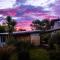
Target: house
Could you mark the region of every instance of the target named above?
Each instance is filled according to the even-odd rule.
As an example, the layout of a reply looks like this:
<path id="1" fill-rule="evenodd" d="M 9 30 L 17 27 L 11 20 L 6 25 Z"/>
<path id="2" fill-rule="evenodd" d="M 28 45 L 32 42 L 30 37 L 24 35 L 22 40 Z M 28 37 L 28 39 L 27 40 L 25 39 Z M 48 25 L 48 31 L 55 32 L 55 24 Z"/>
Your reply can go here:
<path id="1" fill-rule="evenodd" d="M 51 29 L 55 29 L 60 28 L 60 19 L 54 19 L 50 22 L 52 22 L 51 26 L 52 24 Z"/>
<path id="2" fill-rule="evenodd" d="M 21 41 L 29 42 L 34 45 L 37 46 L 41 45 L 40 44 L 40 35 L 39 31 L 21 31 L 19 32 L 13 32 L 13 36 L 14 36 L 16 40 Z M 0 46 L 2 46 L 6 44 L 5 42 L 8 40 L 8 33 L 0 33 Z"/>
<path id="3" fill-rule="evenodd" d="M 56 21 L 54 25 L 54 29 L 60 28 L 60 21 Z"/>
<path id="4" fill-rule="evenodd" d="M 46 33 L 50 33 L 56 31 L 58 31 L 59 30 L 60 32 L 60 28 L 56 28 L 58 29 L 52 29 L 44 31 L 40 30 L 30 31 L 26 31 L 14 32 L 13 33 L 14 38 L 19 41 L 29 42 L 35 46 L 40 46 L 41 42 L 41 36 L 39 35 Z M 2 47 L 7 43 L 5 42 L 10 39 L 7 38 L 9 38 L 8 33 L 0 33 L 0 47 Z"/>

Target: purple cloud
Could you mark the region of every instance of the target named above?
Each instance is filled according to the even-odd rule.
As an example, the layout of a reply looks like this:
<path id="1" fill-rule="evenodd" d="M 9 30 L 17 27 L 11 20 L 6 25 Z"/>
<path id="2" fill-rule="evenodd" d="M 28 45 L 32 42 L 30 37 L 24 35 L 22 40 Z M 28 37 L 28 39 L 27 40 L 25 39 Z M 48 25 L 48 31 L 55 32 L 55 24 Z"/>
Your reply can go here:
<path id="1" fill-rule="evenodd" d="M 59 11 L 60 11 L 60 8 L 59 7 L 60 5 L 56 5 L 56 4 L 60 4 L 60 1 L 54 2 L 55 4 L 52 3 L 54 0 L 52 0 L 48 2 L 52 2 L 48 4 L 48 6 L 44 6 L 44 7 L 40 5 L 40 6 L 33 6 L 33 5 L 24 5 L 28 0 L 16 0 L 16 5 L 17 5 L 17 7 L 14 7 L 11 9 L 8 8 L 8 9 L 0 9 L 0 14 L 2 14 L 2 15 L 10 15 L 10 16 L 15 16 L 15 17 L 23 17 L 23 21 L 25 19 L 25 20 L 31 20 L 32 19 L 33 20 L 33 18 L 32 18 L 33 16 L 32 16 L 32 13 L 35 13 L 33 15 L 37 17 L 37 13 L 39 13 L 40 15 L 39 16 L 41 16 L 41 15 L 46 16 L 44 14 L 47 14 L 49 16 L 49 15 L 53 15 L 54 14 L 58 16 L 60 15 L 60 12 Z M 26 15 L 28 15 L 29 12 L 31 15 L 27 16 Z M 35 4 L 36 2 L 32 4 Z M 38 4 L 39 2 L 37 2 Z M 21 4 L 19 5 L 19 4 Z M 32 0 L 31 0 L 32 1 Z M 36 0 L 37 1 L 37 0 Z M 39 0 L 40 1 L 40 0 Z M 48 0 L 47 0 L 48 1 Z M 27 3 L 28 4 L 28 3 Z M 40 14 L 41 13 L 41 14 Z M 24 17 L 25 16 L 25 17 Z"/>
<path id="2" fill-rule="evenodd" d="M 56 2 L 54 6 L 53 5 L 52 10 L 55 15 L 60 17 L 60 0 L 56 0 Z"/>

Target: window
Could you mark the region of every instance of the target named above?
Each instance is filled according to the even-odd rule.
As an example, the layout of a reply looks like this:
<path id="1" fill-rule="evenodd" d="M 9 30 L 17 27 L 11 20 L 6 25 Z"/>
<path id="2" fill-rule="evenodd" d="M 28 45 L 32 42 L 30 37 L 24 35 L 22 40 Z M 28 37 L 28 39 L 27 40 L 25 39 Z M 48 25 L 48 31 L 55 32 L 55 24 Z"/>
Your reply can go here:
<path id="1" fill-rule="evenodd" d="M 0 36 L 0 47 L 3 47 L 5 44 L 5 36 Z"/>
<path id="2" fill-rule="evenodd" d="M 1 42 L 5 42 L 5 37 L 3 36 L 1 36 Z"/>

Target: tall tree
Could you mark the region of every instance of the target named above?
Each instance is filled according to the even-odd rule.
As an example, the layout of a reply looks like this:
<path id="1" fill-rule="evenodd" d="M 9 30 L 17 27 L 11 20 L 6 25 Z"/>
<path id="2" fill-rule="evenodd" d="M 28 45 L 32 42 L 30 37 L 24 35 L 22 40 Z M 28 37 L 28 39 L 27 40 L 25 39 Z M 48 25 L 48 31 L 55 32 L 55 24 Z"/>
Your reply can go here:
<path id="1" fill-rule="evenodd" d="M 16 24 L 16 21 L 11 18 L 11 16 L 7 16 L 6 18 L 7 26 L 8 38 L 9 41 L 6 42 L 12 44 L 13 41 L 15 41 L 13 35 L 14 28 Z"/>
<path id="2" fill-rule="evenodd" d="M 16 21 L 15 20 L 11 20 L 13 19 L 9 16 L 8 15 L 6 19 L 7 23 L 8 31 L 10 33 L 14 31 L 14 26 L 16 25 Z"/>

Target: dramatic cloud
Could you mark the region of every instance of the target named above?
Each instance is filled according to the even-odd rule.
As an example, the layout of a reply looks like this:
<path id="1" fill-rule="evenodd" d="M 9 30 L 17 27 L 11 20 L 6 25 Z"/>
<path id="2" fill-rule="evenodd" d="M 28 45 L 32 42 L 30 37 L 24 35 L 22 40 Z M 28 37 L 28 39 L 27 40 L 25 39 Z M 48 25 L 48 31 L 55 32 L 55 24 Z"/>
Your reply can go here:
<path id="1" fill-rule="evenodd" d="M 56 0 L 0 0 L 0 5 L 1 6 L 0 9 L 3 9 L 3 10 L 0 10 L 0 14 L 3 14 L 3 15 L 17 16 L 18 17 L 18 16 L 22 16 L 25 15 L 26 13 L 35 13 L 36 15 L 37 13 L 47 14 L 48 13 L 48 16 L 50 14 L 50 15 L 54 15 L 55 14 L 55 11 L 57 14 L 58 12 L 56 12 L 57 10 L 59 10 L 59 9 L 54 10 L 56 7 L 55 5 L 56 4 Z M 12 8 L 12 9 L 9 9 L 9 8 Z M 52 8 L 52 7 L 54 7 Z M 4 3 L 4 4 L 3 4 Z M 18 7 L 18 8 L 17 7 Z M 54 9 L 53 8 L 54 8 Z M 15 9 L 15 10 L 14 9 Z"/>
<path id="2" fill-rule="evenodd" d="M 4 16 L 2 17 L 7 16 L 9 15 L 13 17 L 14 20 L 15 18 L 17 22 L 19 22 L 17 26 L 25 26 L 27 28 L 31 22 L 31 21 L 36 19 L 40 19 L 40 20 L 44 18 L 55 18 L 60 17 L 60 0 L 0 0 L 0 17 Z M 1 21 L 3 19 L 1 18 L 0 18 Z M 28 21 L 28 22 L 27 23 L 27 21 Z"/>

